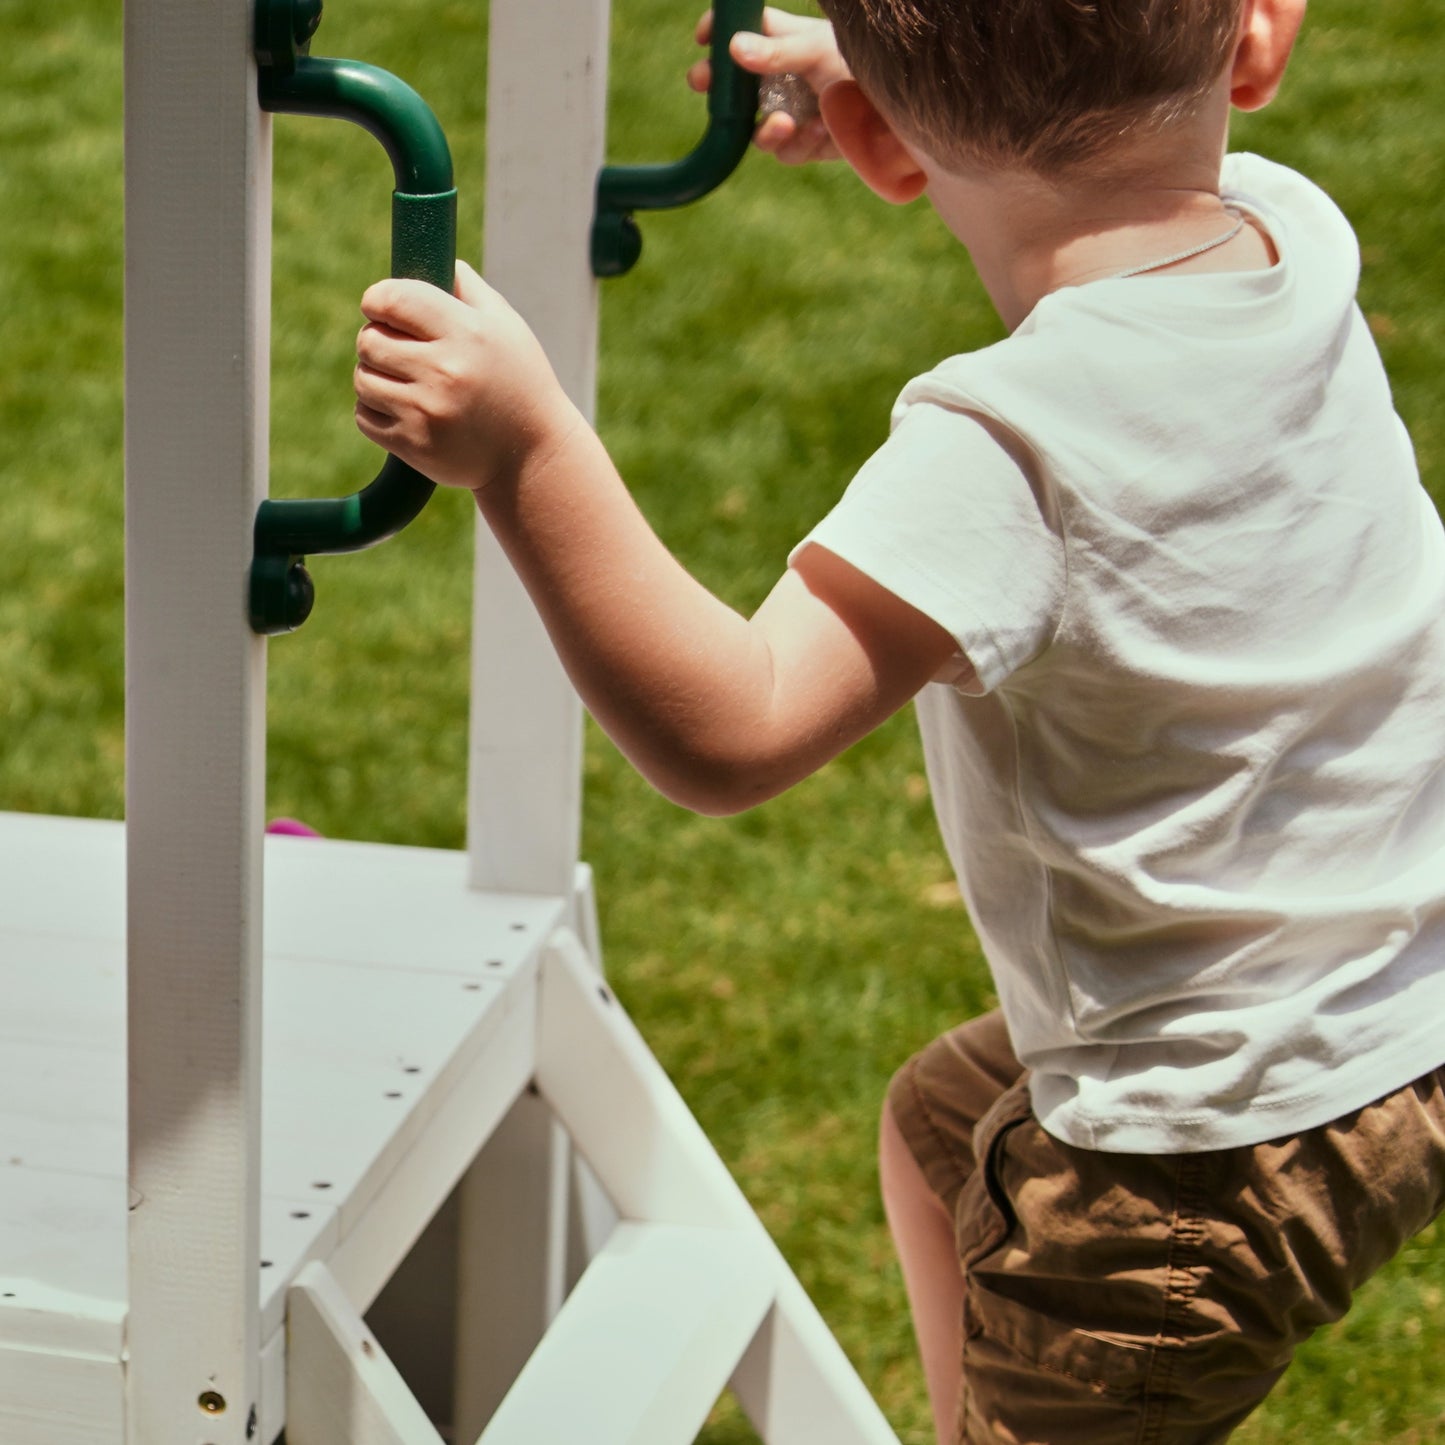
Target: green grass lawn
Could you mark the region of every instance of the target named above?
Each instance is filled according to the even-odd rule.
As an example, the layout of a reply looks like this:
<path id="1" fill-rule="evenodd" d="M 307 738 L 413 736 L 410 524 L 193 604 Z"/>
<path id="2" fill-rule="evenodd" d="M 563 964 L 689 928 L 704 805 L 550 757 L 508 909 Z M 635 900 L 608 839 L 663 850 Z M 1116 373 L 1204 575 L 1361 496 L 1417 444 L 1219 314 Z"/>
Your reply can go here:
<path id="1" fill-rule="evenodd" d="M 944 1026 L 989 1004 L 991 985 L 935 837 L 911 718 L 904 714 L 790 795 L 733 821 L 699 820 L 654 797 L 595 732 L 587 743 L 585 853 L 597 870 L 609 970 L 622 996 L 909 1445 L 931 1439 L 901 1288 L 877 1202 L 872 1144 L 878 1100 L 893 1066 Z M 685 563 L 741 610 L 759 602 L 797 539 L 882 438 L 892 397 L 912 373 L 1000 334 L 966 262 L 924 207 L 891 211 L 836 166 L 789 173 L 755 155 L 721 193 L 685 212 L 648 218 L 642 265 L 605 290 L 600 428 L 650 518 Z M 120 8 L 111 0 L 6 0 L 0 8 L 0 538 L 0 808 L 118 817 L 122 813 Z M 470 526 L 467 499 L 440 495 L 407 536 L 369 555 L 319 564 L 323 604 L 305 630 L 270 649 L 270 804 L 340 836 L 453 847 L 462 845 Z M 1236 142 L 1303 167 L 1333 192 L 1358 227 L 1366 260 L 1362 295 L 1437 502 L 1445 489 L 1445 103 L 1438 84 L 1445 0 L 1315 0 L 1299 54 L 1278 105 L 1240 124 Z M 350 427 L 349 373 L 360 291 L 385 268 L 388 174 L 373 141 L 345 127 L 283 117 L 277 124 L 273 484 L 279 494 L 350 492 L 376 472 L 375 452 Z M 1308 1345 L 1296 1370 L 1239 1439 L 1305 1445 L 1336 1439 L 1379 1445 L 1445 1440 L 1445 1235 L 1437 1228 L 1413 1243 L 1365 1292 L 1344 1325 Z M 475 260 L 480 236 L 485 6 L 445 0 L 399 7 L 374 0 L 331 0 L 316 50 L 388 64 L 429 96 L 452 138 L 462 190 L 461 249 Z M 691 145 L 701 126 L 698 101 L 683 86 L 696 0 L 616 0 L 610 157 L 666 160 Z M 706 1437 L 714 1445 L 753 1438 L 726 1406 Z"/>

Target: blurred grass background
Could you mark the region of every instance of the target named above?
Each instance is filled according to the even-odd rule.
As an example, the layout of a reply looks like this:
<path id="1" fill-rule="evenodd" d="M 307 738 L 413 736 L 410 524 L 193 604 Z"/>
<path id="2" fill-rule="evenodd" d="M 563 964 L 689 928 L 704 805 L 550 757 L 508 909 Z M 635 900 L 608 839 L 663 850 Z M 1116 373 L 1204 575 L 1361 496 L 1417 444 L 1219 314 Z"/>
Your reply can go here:
<path id="1" fill-rule="evenodd" d="M 618 990 L 909 1445 L 932 1437 L 899 1279 L 877 1204 L 873 1142 L 877 1105 L 891 1068 L 942 1027 L 991 1003 L 990 983 L 935 838 L 911 716 L 903 715 L 790 795 L 733 821 L 694 819 L 650 794 L 594 730 L 586 754 L 585 854 L 597 871 L 608 966 Z M 790 172 L 754 155 L 721 193 L 686 211 L 647 218 L 641 267 L 605 288 L 600 429 L 660 534 L 696 574 L 745 612 L 764 596 L 789 549 L 883 436 L 892 399 L 910 374 L 1000 334 L 965 260 L 924 206 L 890 211 L 837 166 Z M 0 0 L 0 808 L 117 817 L 123 812 L 120 7 L 111 0 Z M 322 604 L 304 632 L 270 649 L 270 811 L 300 815 L 332 835 L 453 848 L 463 844 L 470 501 L 440 494 L 405 538 L 371 554 L 317 565 Z M 1327 187 L 1357 225 L 1366 262 L 1361 293 L 1437 503 L 1445 486 L 1445 292 L 1438 259 L 1445 236 L 1445 99 L 1438 85 L 1445 0 L 1316 0 L 1281 100 L 1238 126 L 1235 143 L 1300 166 Z M 351 428 L 349 378 L 359 294 L 386 267 L 389 175 L 375 142 L 344 125 L 277 120 L 272 485 L 278 495 L 347 493 L 375 474 L 376 454 Z M 1421 1236 L 1364 1293 L 1345 1323 L 1312 1343 L 1241 1440 L 1412 1445 L 1445 1438 L 1445 1232 Z M 462 252 L 477 260 L 481 222 L 486 5 L 461 0 L 333 0 L 315 49 L 386 64 L 428 96 L 452 139 L 462 191 Z M 667 160 L 691 145 L 701 127 L 699 103 L 682 82 L 699 2 L 615 0 L 609 159 Z M 726 1403 L 707 1432 L 712 1445 L 755 1438 Z"/>

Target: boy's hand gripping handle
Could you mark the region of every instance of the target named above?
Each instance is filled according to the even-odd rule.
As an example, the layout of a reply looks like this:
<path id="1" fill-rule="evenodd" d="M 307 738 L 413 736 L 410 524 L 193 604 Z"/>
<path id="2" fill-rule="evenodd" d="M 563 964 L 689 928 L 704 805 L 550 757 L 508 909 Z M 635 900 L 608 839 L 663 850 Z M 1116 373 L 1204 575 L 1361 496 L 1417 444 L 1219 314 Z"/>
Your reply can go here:
<path id="1" fill-rule="evenodd" d="M 712 191 L 728 177 L 746 154 L 756 124 L 760 78 L 738 67 L 729 54 L 729 44 L 736 31 L 760 31 L 764 0 L 714 0 L 707 130 L 695 149 L 676 163 L 651 166 L 604 166 L 598 177 L 596 206 L 591 239 L 592 272 L 599 277 L 624 274 L 636 263 L 641 249 L 641 235 L 631 215 L 631 211 L 682 206 Z"/>
<path id="2" fill-rule="evenodd" d="M 392 161 L 396 187 L 392 201 L 392 275 L 422 279 L 450 292 L 455 272 L 456 197 L 449 146 L 434 116 L 416 92 L 393 75 L 356 61 L 312 58 L 305 51 L 320 19 L 321 0 L 257 0 L 255 41 L 260 105 L 269 111 L 345 118 L 364 127 L 382 143 Z M 275 634 L 299 628 L 311 611 L 314 587 L 303 563 L 306 554 L 357 551 L 387 539 L 414 519 L 435 489 L 432 481 L 390 456 L 375 479 L 359 493 L 343 498 L 316 500 L 265 500 L 255 520 L 249 603 L 250 626 L 258 633 Z"/>

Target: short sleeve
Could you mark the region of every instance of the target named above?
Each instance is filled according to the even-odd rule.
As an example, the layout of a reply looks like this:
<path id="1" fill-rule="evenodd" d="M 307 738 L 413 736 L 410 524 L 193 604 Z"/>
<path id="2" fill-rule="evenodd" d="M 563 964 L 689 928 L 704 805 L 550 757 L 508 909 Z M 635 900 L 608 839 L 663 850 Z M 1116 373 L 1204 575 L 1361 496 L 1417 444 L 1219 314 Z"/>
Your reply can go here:
<path id="1" fill-rule="evenodd" d="M 988 693 L 1047 646 L 1058 626 L 1065 594 L 1065 554 L 1054 502 L 1028 447 L 999 423 L 979 413 L 929 402 L 899 406 L 890 438 L 860 470 L 836 506 L 791 553 L 794 558 L 809 544 L 822 545 L 952 634 L 978 681 L 964 684 L 963 691 Z"/>

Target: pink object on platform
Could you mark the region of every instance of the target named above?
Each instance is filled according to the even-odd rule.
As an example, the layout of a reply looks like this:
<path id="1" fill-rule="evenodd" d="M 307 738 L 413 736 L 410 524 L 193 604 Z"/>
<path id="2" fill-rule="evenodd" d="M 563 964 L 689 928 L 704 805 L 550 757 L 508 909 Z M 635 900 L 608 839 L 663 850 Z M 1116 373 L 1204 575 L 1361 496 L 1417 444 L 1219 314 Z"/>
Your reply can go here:
<path id="1" fill-rule="evenodd" d="M 314 838 L 324 836 L 308 825 L 298 820 L 283 817 L 271 820 L 266 827 L 267 834 Z"/>

